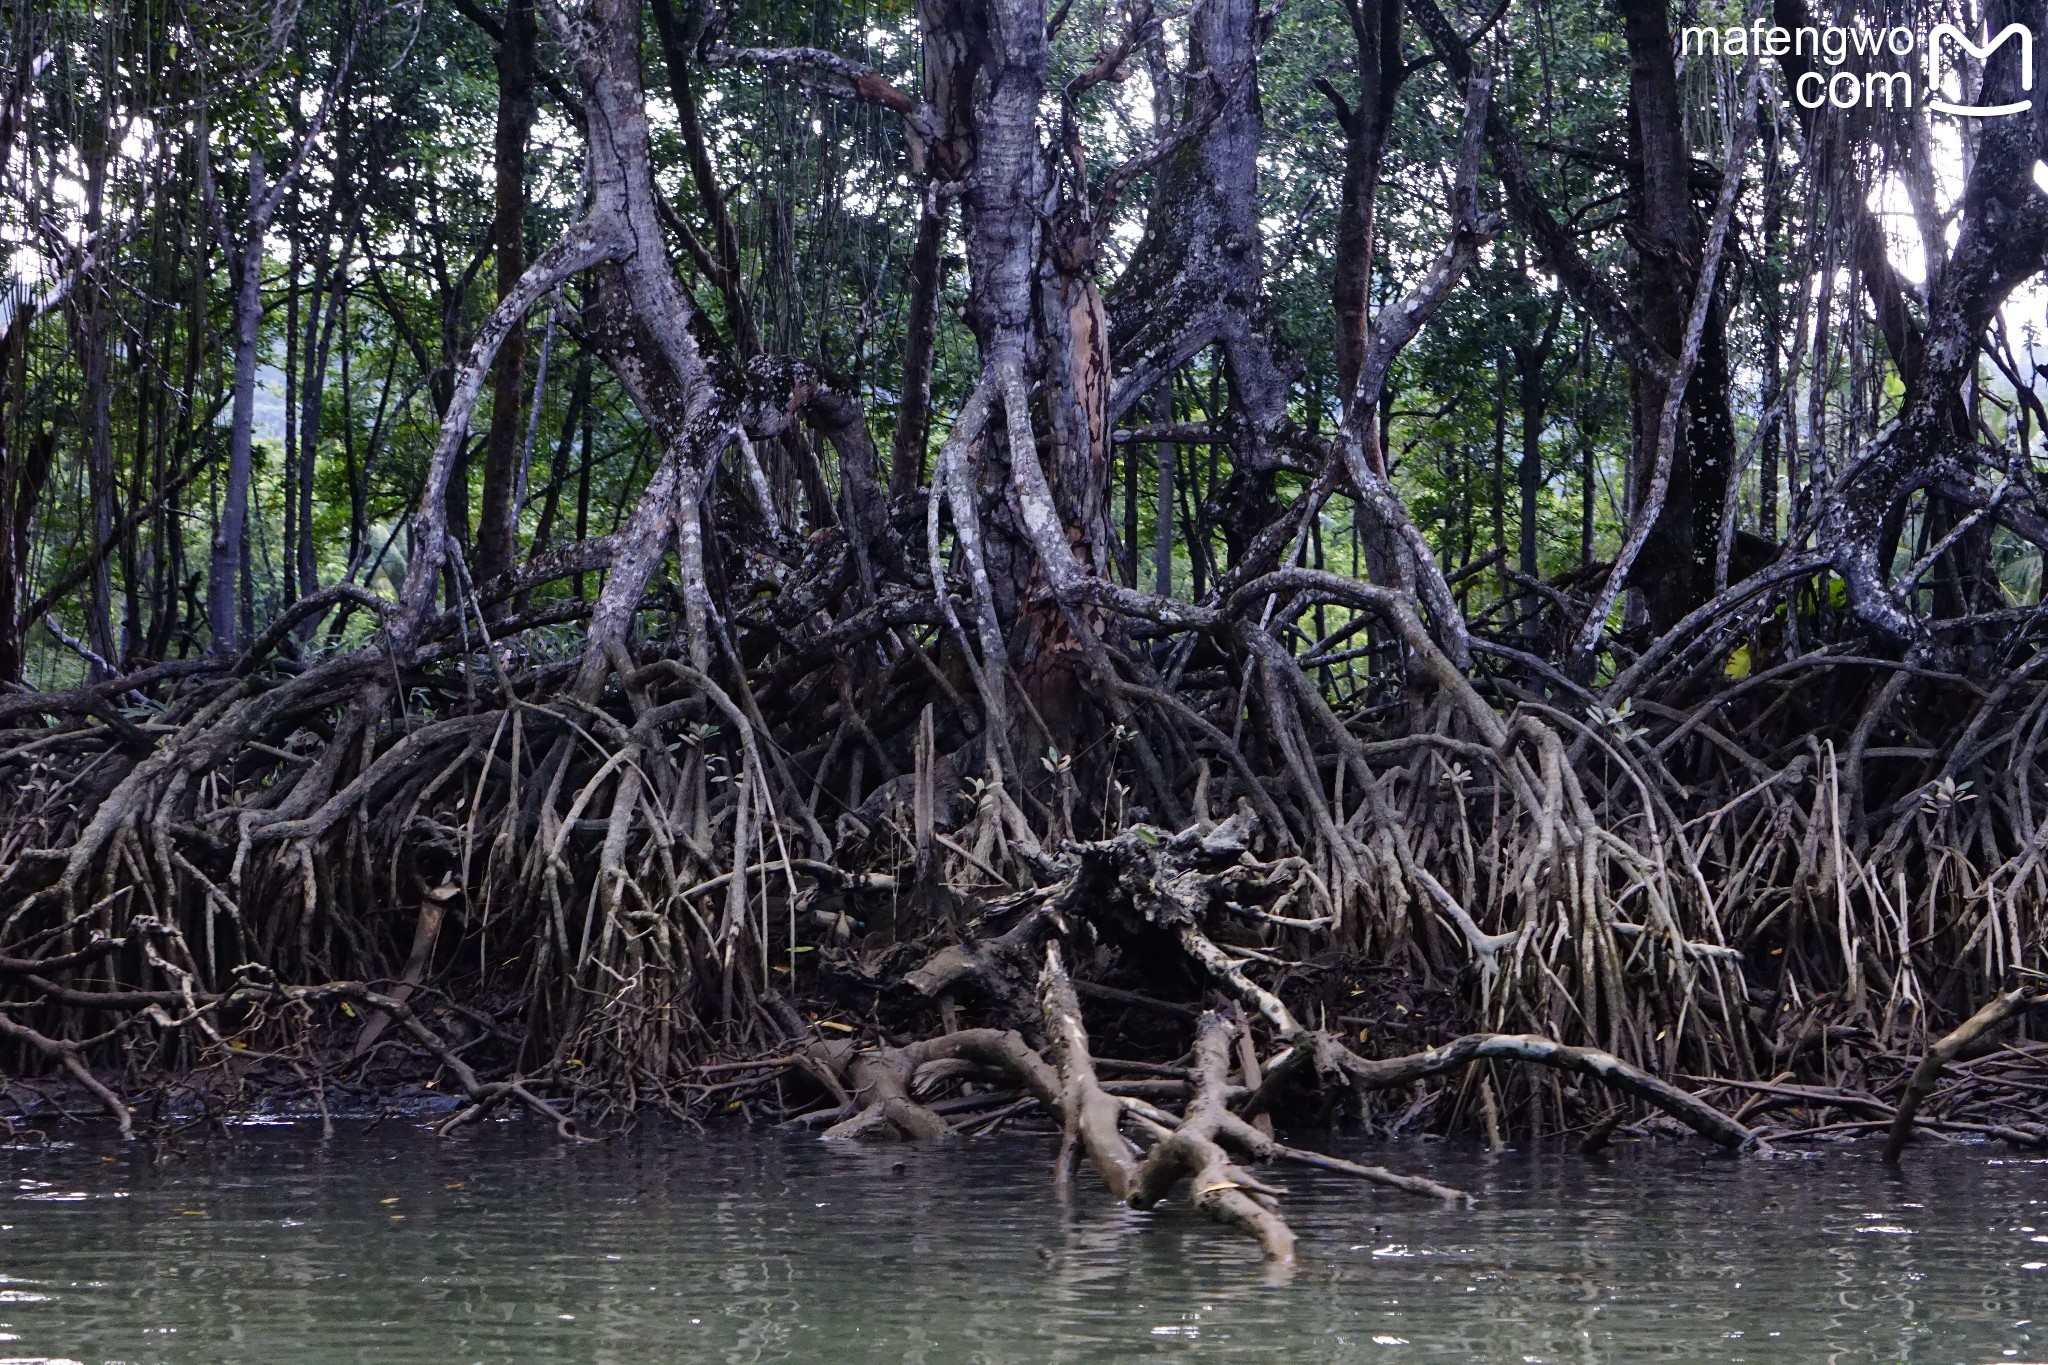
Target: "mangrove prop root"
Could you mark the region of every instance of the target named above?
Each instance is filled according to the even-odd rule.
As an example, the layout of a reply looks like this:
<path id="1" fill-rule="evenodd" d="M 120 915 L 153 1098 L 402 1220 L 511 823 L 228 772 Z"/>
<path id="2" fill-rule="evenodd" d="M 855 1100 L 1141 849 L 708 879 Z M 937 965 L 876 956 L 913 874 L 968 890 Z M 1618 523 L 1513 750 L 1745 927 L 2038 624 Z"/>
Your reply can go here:
<path id="1" fill-rule="evenodd" d="M 1281 1144 L 1228 1106 L 1252 1092 L 1230 1081 L 1234 1045 L 1245 1036 L 1239 1022 L 1215 1010 L 1202 1012 L 1196 1026 L 1192 1088 L 1185 1113 L 1177 1115 L 1135 1097 L 1113 1097 L 1100 1077 L 1059 943 L 1048 942 L 1039 982 L 1045 1054 L 1014 1030 L 966 1029 L 900 1046 L 861 1049 L 849 1041 L 815 1043 L 797 1061 L 826 1081 L 827 1092 L 843 1097 L 830 1113 L 843 1115 L 823 1135 L 829 1139 L 943 1141 L 954 1131 L 940 1110 L 913 1097 L 920 1083 L 989 1075 L 1015 1088 L 993 1098 L 1008 1114 L 1035 1103 L 1059 1123 L 1062 1136 L 1055 1168 L 1055 1185 L 1064 1186 L 1072 1154 L 1084 1151 L 1109 1194 L 1137 1209 L 1152 1209 L 1185 1179 L 1190 1182 L 1192 1204 L 1206 1215 L 1257 1240 L 1268 1259 L 1283 1265 L 1295 1260 L 1295 1237 L 1277 1210 L 1278 1191 L 1235 1163 L 1231 1149 L 1259 1161 L 1286 1160 L 1445 1201 L 1470 1202 L 1470 1195 L 1436 1182 Z M 1142 1154 L 1122 1130 L 1128 1120 L 1154 1139 Z M 975 1104 L 966 1123 L 986 1122 L 984 1106 Z M 1179 1081 L 1161 1080 L 1165 1090 L 1185 1090 Z"/>
<path id="2" fill-rule="evenodd" d="M 1067 974 L 1058 943 L 1047 943 L 1041 985 L 1044 1026 L 1060 1079 L 1059 1109 L 1063 1135 L 1059 1169 L 1063 1179 L 1066 1166 L 1064 1152 L 1077 1143 L 1087 1153 L 1112 1197 L 1127 1199 L 1139 1179 L 1131 1146 L 1118 1130 L 1122 1110 L 1097 1078 L 1077 998 Z"/>
<path id="3" fill-rule="evenodd" d="M 125 1141 L 133 1136 L 132 1117 L 126 1104 L 93 1074 L 81 1055 L 81 1049 L 75 1042 L 50 1038 L 9 1018 L 4 1012 L 0 1012 L 0 1036 L 25 1044 L 44 1056 L 56 1061 L 107 1110 L 116 1121 L 120 1137 Z"/>
<path id="4" fill-rule="evenodd" d="M 1924 1123 L 2027 1137 L 2046 1051 L 2032 1042 L 1965 1060 L 1977 1018 L 1928 1049 L 2048 943 L 2048 672 L 2040 605 L 2005 602 L 1993 533 L 2048 546 L 2040 480 L 1960 429 L 1985 319 L 2048 252 L 2039 214 L 1975 193 L 1920 342 L 1886 336 L 1907 391 L 1884 432 L 1841 426 L 1797 530 L 1734 560 L 1743 481 L 1730 478 L 1715 575 L 1586 563 L 1545 582 L 1484 557 L 1453 574 L 1375 457 L 1394 438 L 1387 380 L 1502 224 L 1480 208 L 1486 146 L 1520 227 L 1567 247 L 1518 164 L 1504 103 L 1434 0 L 1410 7 L 1465 97 L 1448 240 L 1398 303 L 1343 343 L 1341 423 L 1299 427 L 1298 383 L 1272 354 L 1257 252 L 1187 248 L 1254 232 L 1256 62 L 1198 100 L 1169 163 L 1141 156 L 1111 175 L 1101 218 L 1131 175 L 1158 171 L 1130 287 L 1102 298 L 1089 214 L 1034 215 L 1088 200 L 1081 149 L 1048 163 L 1044 5 L 918 7 L 925 51 L 999 76 L 1003 97 L 926 105 L 824 50 L 702 46 L 705 60 L 819 73 L 894 112 L 932 149 L 888 490 L 860 390 L 759 346 L 718 195 L 704 182 L 724 317 L 700 311 L 663 235 L 694 236 L 656 193 L 638 3 L 542 6 L 577 86 L 588 193 L 444 368 L 415 516 L 324 588 L 302 523 L 303 580 L 274 599 L 223 520 L 201 610 L 168 497 L 208 464 L 170 451 L 196 427 L 135 412 L 133 472 L 185 470 L 92 547 L 62 544 L 77 517 L 48 515 L 81 479 L 106 531 L 110 406 L 67 377 L 60 303 L 75 283 L 128 303 L 95 310 L 83 356 L 115 334 L 200 339 L 208 309 L 156 326 L 162 291 L 124 285 L 155 198 L 12 317 L 7 516 L 0 591 L 33 604 L 0 620 L 0 1073 L 68 1077 L 130 1129 L 120 1091 L 133 1082 L 346 1070 L 453 1074 L 468 1102 L 454 1123 L 516 1105 L 568 1133 L 649 1110 L 791 1114 L 780 1083 L 815 1079 L 835 1135 L 925 1139 L 1004 1121 L 939 1089 L 994 1079 L 1061 1125 L 1060 1179 L 1083 1153 L 1121 1196 L 1169 1132 L 1183 1177 L 1223 1150 L 1249 1161 L 1306 1081 L 1365 1112 L 1408 1086 L 1407 1116 L 1512 1131 L 1584 1131 L 1583 1077 L 1733 1149 L 1789 1131 L 1750 1120 L 1884 1096 L 1802 1136 Z M 513 377 L 528 313 L 574 295 L 583 405 L 602 361 L 604 459 L 639 448 L 606 478 L 608 535 L 551 533 L 575 422 L 566 419 L 532 552 L 515 567 Z M 1230 547 L 1191 601 L 1118 581 L 1111 469 L 1191 440 L 1215 467 L 1181 547 Z M 1727 376 L 1683 375 L 1719 330 L 1712 287 L 1694 290 L 1682 355 L 1662 354 L 1580 260 L 1562 278 L 1671 428 L 1681 398 L 1714 430 Z M 928 411 L 949 218 L 956 217 L 978 367 L 949 423 Z M 1230 1021 L 1237 1075 L 1113 1077 L 1089 1055 L 1214 1041 L 1213 1010 Z M 1197 53 L 1258 53 L 1264 11 L 1248 2 L 1155 16 Z M 1228 370 L 1229 405 L 1194 423 L 1140 419 L 1205 354 Z M 2041 130 L 2025 123 L 1973 162 L 1973 186 L 2026 188 Z M 484 526 L 451 512 L 488 385 Z M 1733 1118 L 1669 1082 L 1684 1075 L 1763 1086 Z M 394 512 L 386 486 L 350 457 L 353 532 Z M 1352 575 L 1330 571 L 1317 519 L 1351 502 Z M 303 369 L 307 460 L 317 455 L 325 341 Z M 763 1075 L 706 1081 L 703 1063 L 744 1055 L 800 1058 Z M 1897 578 L 1888 546 L 1923 497 L 1918 564 Z M 249 404 L 238 401 L 227 483 L 249 480 Z M 237 577 L 273 610 L 243 633 L 228 620 Z M 881 1047 L 807 1046 L 822 1012 Z M 1651 631 L 1603 629 L 1621 592 L 1637 593 Z M 963 149 L 999 194 L 950 195 Z M 70 653 L 23 669 L 28 622 Z M 1430 1106 L 1473 1061 L 1477 1103 Z M 1270 1234 L 1245 1186 L 1217 1206 Z M 1623 562 L 1664 519 L 1646 493 Z M 243 272 L 236 317 L 260 321 L 257 272 Z M 1068 95 L 1118 70 L 1139 24 Z M 132 638 L 111 649 L 116 563 Z M 1742 177 L 1728 173 L 1714 218 L 1719 241 Z M 1171 506 L 1154 549 L 1174 563 Z M 337 264 L 329 324 L 353 278 Z"/>
<path id="5" fill-rule="evenodd" d="M 1191 1181 L 1193 1203 L 1204 1215 L 1256 1238 L 1268 1260 L 1287 1265 L 1295 1261 L 1296 1236 L 1277 1212 L 1277 1198 L 1283 1192 L 1262 1182 L 1235 1164 L 1217 1138 L 1229 1114 L 1226 1107 L 1230 1049 L 1235 1027 L 1219 1012 L 1209 1011 L 1198 1021 L 1195 1044 L 1195 1091 L 1181 1124 L 1159 1138 L 1142 1164 L 1125 1200 L 1134 1208 L 1147 1209 L 1159 1203 L 1183 1178 Z"/>
<path id="6" fill-rule="evenodd" d="M 1462 1197 L 1442 1184 L 1284 1145 L 1266 1129 L 1309 1084 L 1356 1100 L 1454 1077 L 1475 1062 L 1501 1063 L 1484 1090 L 1504 1129 L 1555 1113 L 1567 1130 L 1590 1119 L 1561 1076 L 1584 1077 L 1731 1150 L 1776 1135 L 1660 1077 L 1711 1074 L 1782 1107 L 1826 1108 L 1852 1089 L 1893 1096 L 1894 1153 L 1945 1064 L 2037 997 L 2011 993 L 1928 1051 L 1909 1082 L 1891 1060 L 1916 1039 L 1898 1021 L 1942 1018 L 1924 962 L 1898 952 L 1929 851 L 2007 840 L 2009 869 L 1972 908 L 1974 934 L 2010 957 L 2035 951 L 2041 843 L 2024 801 L 2002 789 L 1882 782 L 1874 765 L 1906 760 L 1846 735 L 1845 756 L 1771 741 L 1761 719 L 1846 662 L 1840 654 L 1665 700 L 1610 695 L 1594 709 L 1450 663 L 1399 592 L 1289 569 L 1200 606 L 1110 596 L 1102 608 L 1180 638 L 1150 654 L 1107 631 L 1079 693 L 1119 701 L 1117 743 L 1152 756 L 1122 767 L 1054 748 L 1033 703 L 1001 673 L 957 689 L 937 582 L 880 584 L 852 610 L 832 596 L 855 560 L 828 536 L 772 583 L 796 615 L 732 629 L 742 640 L 631 640 L 632 601 L 602 603 L 609 633 L 562 659 L 520 643 L 597 607 L 493 620 L 496 643 L 470 641 L 478 601 L 412 619 L 404 641 L 274 670 L 256 655 L 1 701 L 0 1040 L 9 1058 L 68 1075 L 130 1132 L 116 1076 L 131 1041 L 166 1067 L 218 1065 L 230 1036 L 260 1051 L 320 1020 L 333 1065 L 369 1069 L 398 1054 L 453 1077 L 466 1102 L 444 1131 L 515 1105 L 563 1133 L 649 1105 L 687 1114 L 757 1103 L 847 1138 L 933 1142 L 1039 1111 L 1058 1125 L 1057 1183 L 1086 1160 L 1113 1198 L 1145 1204 L 1187 1179 L 1196 1205 L 1288 1260 L 1293 1239 L 1252 1163 L 1290 1161 L 1436 1199 Z M 1318 603 L 1345 607 L 1419 661 L 1405 692 L 1339 702 L 1280 641 Z M 1349 1006 L 1377 1039 L 1439 1045 L 1372 1058 L 1331 1021 L 1373 973 L 1410 961 L 1454 986 L 1426 1028 L 1397 1023 L 1373 997 Z M 2012 683 L 2013 716 L 1981 705 L 1940 765 L 1996 750 L 2026 768 L 2048 728 L 2048 690 Z M 894 1040 L 943 1021 L 942 1036 L 876 1046 L 814 1040 L 799 1010 L 839 1003 Z M 1993 1085 L 1972 1085 L 1943 1121 L 2024 1138 Z M 1166 1046 L 1192 1042 L 1195 1060 L 1131 1078 L 1095 1056 Z M 1855 732 L 1867 738 L 1912 689 L 1886 686 L 1869 696 Z M 707 1055 L 787 1060 L 706 1084 Z M 796 1116 L 777 1087 L 803 1074 L 827 1106 Z M 1845 987 L 1817 1001 L 1804 983 L 1833 973 Z M 1789 969 L 1777 987 L 1747 974 L 1775 962 Z"/>
<path id="7" fill-rule="evenodd" d="M 1535 1035 L 1474 1034 L 1424 1052 L 1387 1060 L 1366 1059 L 1346 1050 L 1341 1053 L 1342 1066 L 1354 1085 L 1367 1089 L 1388 1088 L 1454 1070 L 1478 1060 L 1493 1059 L 1521 1061 L 1585 1075 L 1659 1109 L 1710 1140 L 1732 1150 L 1744 1149 L 1757 1141 L 1757 1134 L 1709 1103 L 1599 1049 L 1566 1045 Z"/>
<path id="8" fill-rule="evenodd" d="M 1947 1034 L 1930 1046 L 1913 1070 L 1898 1103 L 1889 1128 L 1883 1158 L 1888 1163 L 1896 1163 L 1911 1136 L 1917 1112 L 1933 1088 L 1945 1067 L 1967 1048 L 1988 1033 L 2030 1009 L 2048 1003 L 2048 987 L 2031 981 L 2000 993 Z"/>

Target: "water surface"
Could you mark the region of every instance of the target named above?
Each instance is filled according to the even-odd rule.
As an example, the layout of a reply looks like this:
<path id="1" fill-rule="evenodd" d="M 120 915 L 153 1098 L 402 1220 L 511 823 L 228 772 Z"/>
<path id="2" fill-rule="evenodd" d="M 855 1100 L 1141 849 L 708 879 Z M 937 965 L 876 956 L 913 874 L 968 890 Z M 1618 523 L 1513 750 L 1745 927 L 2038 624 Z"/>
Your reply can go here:
<path id="1" fill-rule="evenodd" d="M 643 1133 L 598 1147 L 567 1149 L 537 1125 L 508 1121 L 450 1141 L 394 1122 L 321 1140 L 316 1125 L 242 1128 L 152 1165 L 147 1152 L 62 1133 L 75 1145 L 7 1148 L 0 1200 L 0 1360 L 380 1362 L 509 1361 L 1118 1361 L 1164 1354 L 1239 1361 L 2048 1361 L 2048 1164 L 1989 1146 L 1918 1146 L 1895 1177 L 1864 1147 L 1803 1161 L 1743 1162 L 1667 1144 L 1595 1158 L 1539 1153 L 1490 1157 L 1433 1143 L 1359 1151 L 1473 1189 L 1481 1205 L 1457 1212 L 1304 1170 L 1281 1173 L 1304 1264 L 1287 1284 L 1270 1283 L 1252 1245 L 1173 1203 L 1145 1216 L 1118 1208 L 1086 1183 L 1069 1209 L 1049 1198 L 1049 1141 L 1004 1137 L 947 1150 L 847 1149 L 762 1133 Z"/>

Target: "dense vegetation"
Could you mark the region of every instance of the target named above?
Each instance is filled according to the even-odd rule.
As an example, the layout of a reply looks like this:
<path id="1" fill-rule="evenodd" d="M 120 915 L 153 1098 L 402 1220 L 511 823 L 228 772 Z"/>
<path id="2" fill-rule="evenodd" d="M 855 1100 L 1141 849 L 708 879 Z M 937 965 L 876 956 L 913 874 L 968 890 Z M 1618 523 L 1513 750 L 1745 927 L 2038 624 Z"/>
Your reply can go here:
<path id="1" fill-rule="evenodd" d="M 2048 257 L 2047 114 L 2010 43 L 1964 73 L 1975 103 L 2034 102 L 1985 120 L 1904 107 L 1808 108 L 1791 94 L 1826 58 L 1685 53 L 1682 26 L 1857 24 L 1859 13 L 1588 1 L 923 0 L 704 8 L 686 0 L 7 0 L 0 53 L 0 1061 L 21 1078 L 66 1073 L 115 1113 L 174 1079 L 222 1102 L 281 1082 L 319 1094 L 410 1077 L 591 1125 L 646 1106 L 798 1115 L 914 1138 L 1049 1108 L 1118 1194 L 1145 1203 L 1188 1171 L 1206 1207 L 1288 1250 L 1264 1188 L 1232 1160 L 1276 1155 L 1266 1109 L 1549 1135 L 1676 1119 L 1727 1145 L 1913 1122 L 1935 1072 L 1898 1091 L 1923 1044 L 1996 995 L 2000 1029 L 2035 1002 L 2044 928 L 2041 428 L 2034 329 Z M 2042 1143 L 2019 1045 L 1934 1097 L 1921 1119 Z M 2048 27 L 2042 0 L 1909 1 L 1886 24 Z M 1151 1079 L 1099 1079 L 1089 1031 Z"/>

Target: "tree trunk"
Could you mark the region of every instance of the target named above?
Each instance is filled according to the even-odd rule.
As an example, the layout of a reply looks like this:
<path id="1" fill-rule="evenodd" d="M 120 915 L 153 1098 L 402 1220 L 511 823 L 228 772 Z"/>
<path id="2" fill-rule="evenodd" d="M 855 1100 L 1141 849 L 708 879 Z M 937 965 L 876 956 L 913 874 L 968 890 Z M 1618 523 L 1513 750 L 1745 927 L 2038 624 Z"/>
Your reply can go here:
<path id="1" fill-rule="evenodd" d="M 1509 374 L 1508 355 L 1504 352 L 1496 361 L 1492 443 L 1489 473 L 1489 524 L 1493 553 L 1499 565 L 1506 564 L 1506 493 L 1507 485 L 1505 463 Z M 1501 597 L 1509 596 L 1509 586 L 1504 570 L 1496 570 Z"/>
<path id="2" fill-rule="evenodd" d="M 112 626 L 112 547 L 116 524 L 114 463 L 110 428 L 112 395 L 108 383 L 109 362 L 105 292 L 97 287 L 81 321 L 84 356 L 81 404 L 83 409 L 87 481 L 90 506 L 90 539 L 87 547 L 95 559 L 87 581 L 87 639 L 95 655 L 116 669 L 120 659 Z M 95 680 L 108 674 L 96 664 L 88 671 Z"/>
<path id="3" fill-rule="evenodd" d="M 1917 641 L 1925 634 L 1890 583 L 1892 537 L 1887 530 L 1912 494 L 1924 489 L 1937 498 L 1964 501 L 1976 479 L 1971 421 L 1963 396 L 1977 369 L 1983 338 L 1994 314 L 2014 289 L 2048 265 L 2048 201 L 2031 178 L 2047 139 L 2038 116 L 1986 119 L 1962 197 L 1956 243 L 1935 275 L 1927 325 L 1900 414 L 1841 483 L 1822 492 L 1822 543 L 1846 586 L 1851 605 L 1866 625 L 1896 641 Z M 1984 582 L 1989 529 L 1981 522 L 1948 552 L 1961 557 L 1953 606 L 1993 596 L 1997 588 Z M 1985 63 L 1981 98 L 1986 104 L 2021 97 L 2018 44 L 2006 43 Z M 2008 6 L 2009 16 L 2041 32 L 2048 27 L 2048 3 L 2025 0 Z M 1939 513 L 1938 524 L 1955 525 L 1955 510 Z"/>
<path id="4" fill-rule="evenodd" d="M 1624 31 L 1630 57 L 1629 164 L 1631 187 L 1630 237 L 1637 256 L 1633 278 L 1637 317 L 1645 333 L 1668 357 L 1679 355 L 1705 239 L 1691 193 L 1691 157 L 1675 70 L 1666 0 L 1622 0 Z M 1637 583 L 1653 627 L 1663 631 L 1711 597 L 1726 485 L 1735 460 L 1734 429 L 1728 406 L 1729 377 L 1722 312 L 1717 303 L 1708 316 L 1697 365 L 1689 383 L 1662 512 L 1652 527 L 1640 560 L 1645 570 Z M 1654 465 L 1666 385 L 1660 377 L 1638 367 L 1633 376 L 1634 460 L 1640 472 Z"/>
<path id="5" fill-rule="evenodd" d="M 1173 596 L 1173 550 L 1176 509 L 1174 478 L 1177 459 L 1177 447 L 1170 443 L 1162 443 L 1155 447 L 1157 454 L 1156 490 L 1157 494 L 1154 556 L 1155 592 L 1158 596 L 1169 598 Z"/>
<path id="6" fill-rule="evenodd" d="M 233 261 L 233 378 L 228 467 L 210 555 L 207 599 L 212 652 L 233 653 L 240 645 L 239 617 L 248 567 L 246 553 L 253 443 L 256 373 L 262 314 L 263 240 L 268 221 L 251 220 Z M 261 157 L 253 152 L 249 159 L 250 196 L 253 203 L 264 196 L 264 171 Z"/>
<path id="7" fill-rule="evenodd" d="M 924 481 L 931 413 L 931 382 L 944 269 L 943 253 L 948 212 L 947 204 L 928 192 L 920 216 L 910 266 L 912 285 L 908 303 L 896 422 L 892 443 L 889 488 L 892 499 L 913 495 Z"/>
<path id="8" fill-rule="evenodd" d="M 47 429 L 22 441 L 14 438 L 20 429 L 13 421 L 0 422 L 0 562 L 0 683 L 18 682 L 23 677 L 25 624 L 17 614 L 26 593 L 31 524 L 51 467 L 56 441 L 54 430 Z M 0 361 L 5 359 L 7 347 L 0 347 Z"/>
<path id="9" fill-rule="evenodd" d="M 498 300 L 506 299 L 524 272 L 525 164 L 529 132 L 535 116 L 533 67 L 536 26 L 531 0 L 509 0 L 497 57 L 498 97 L 494 143 L 494 205 L 493 238 Z M 514 326 L 498 350 L 492 376 L 491 418 L 485 439 L 473 571 L 478 582 L 488 582 L 511 570 L 517 555 L 516 489 L 520 460 L 525 387 L 525 329 L 523 323 Z"/>
<path id="10" fill-rule="evenodd" d="M 317 252 L 301 353 L 303 357 L 297 449 L 287 449 L 287 459 L 296 461 L 299 504 L 296 542 L 285 551 L 296 563 L 299 592 L 307 596 L 320 589 L 317 542 L 314 530 L 315 485 L 324 406 L 326 376 L 334 340 L 343 318 L 348 263 L 362 207 L 358 202 L 345 226 L 341 224 L 343 187 L 350 178 L 339 170 L 346 165 L 340 150 L 334 157 L 336 183 Z M 317 618 L 308 618 L 301 627 L 302 638 L 309 638 L 318 625 Z M 352 415 L 344 401 L 345 430 L 352 429 Z"/>
<path id="11" fill-rule="evenodd" d="M 1517 348 L 1521 406 L 1521 451 L 1517 474 L 1519 501 L 1518 566 L 1522 576 L 1533 579 L 1540 577 L 1538 533 L 1539 496 L 1543 481 L 1541 437 L 1545 416 L 1546 394 L 1543 383 L 1543 355 L 1535 348 Z"/>
<path id="12" fill-rule="evenodd" d="M 708 254 L 712 280 L 724 304 L 727 325 L 742 363 L 762 353 L 762 346 L 743 271 L 738 241 L 713 164 L 690 74 L 693 46 L 698 37 L 702 11 L 695 5 L 679 15 L 674 0 L 653 0 L 653 16 L 669 76 L 669 83 L 700 212 L 712 231 Z"/>
<path id="13" fill-rule="evenodd" d="M 1334 365 L 1342 407 L 1348 411 L 1355 397 L 1365 356 L 1374 243 L 1375 200 L 1387 138 L 1396 101 L 1407 73 L 1402 48 L 1400 0 L 1358 0 L 1347 6 L 1355 44 L 1358 85 L 1355 108 L 1324 83 L 1324 94 L 1336 104 L 1338 120 L 1346 135 L 1345 173 L 1341 184 L 1332 295 L 1335 318 Z"/>

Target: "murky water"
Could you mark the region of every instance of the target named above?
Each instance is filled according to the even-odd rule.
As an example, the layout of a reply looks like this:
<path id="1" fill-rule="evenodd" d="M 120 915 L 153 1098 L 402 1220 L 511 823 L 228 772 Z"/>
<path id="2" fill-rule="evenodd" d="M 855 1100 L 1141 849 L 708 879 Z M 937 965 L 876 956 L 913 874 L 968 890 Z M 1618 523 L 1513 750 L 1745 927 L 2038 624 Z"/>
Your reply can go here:
<path id="1" fill-rule="evenodd" d="M 1300 1170 L 1283 1173 L 1304 1262 L 1289 1283 L 1270 1283 L 1251 1245 L 1176 1204 L 1139 1216 L 1086 1188 L 1065 1211 L 1048 1196 L 1049 1143 L 1020 1136 L 934 1151 L 845 1150 L 783 1136 L 644 1134 L 596 1148 L 566 1149 L 534 1125 L 509 1122 L 448 1142 L 393 1123 L 320 1141 L 316 1127 L 244 1128 L 160 1164 L 107 1143 L 4 1151 L 9 1187 L 0 1189 L 0 1357 L 13 1360 L 375 1362 L 514 1361 L 1115 1361 L 1164 1353 L 1250 1361 L 2048 1361 L 2048 1164 L 1989 1147 L 1915 1148 L 1903 1177 L 1887 1175 L 1869 1148 L 1803 1161 L 1741 1162 L 1667 1146 L 1590 1159 L 1565 1154 L 1489 1157 L 1431 1144 L 1377 1151 L 1375 1158 L 1462 1184 L 1483 1196 L 1478 1208 L 1457 1212 Z"/>

